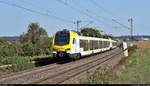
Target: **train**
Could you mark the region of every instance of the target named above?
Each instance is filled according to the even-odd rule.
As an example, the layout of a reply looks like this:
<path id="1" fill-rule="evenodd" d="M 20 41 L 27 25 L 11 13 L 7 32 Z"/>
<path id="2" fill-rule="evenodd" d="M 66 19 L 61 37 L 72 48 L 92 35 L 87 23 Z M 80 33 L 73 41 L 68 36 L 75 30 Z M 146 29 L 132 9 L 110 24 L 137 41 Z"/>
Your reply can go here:
<path id="1" fill-rule="evenodd" d="M 55 59 L 64 58 L 68 58 L 73 59 L 75 60 L 85 56 L 91 55 L 107 51 L 113 49 L 117 47 L 117 41 L 114 40 L 110 38 L 109 39 L 97 37 L 84 36 L 80 35 L 76 32 L 71 30 L 61 30 L 63 31 L 59 31 L 54 34 L 52 42 L 52 48 L 53 56 Z"/>

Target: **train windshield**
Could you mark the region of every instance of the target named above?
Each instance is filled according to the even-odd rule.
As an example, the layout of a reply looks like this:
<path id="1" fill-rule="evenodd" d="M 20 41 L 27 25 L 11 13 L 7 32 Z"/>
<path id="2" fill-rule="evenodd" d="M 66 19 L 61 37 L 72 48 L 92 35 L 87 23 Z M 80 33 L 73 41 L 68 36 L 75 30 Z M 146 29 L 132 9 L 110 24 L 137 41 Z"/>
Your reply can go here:
<path id="1" fill-rule="evenodd" d="M 69 44 L 70 39 L 70 35 L 69 31 L 59 31 L 61 32 L 57 32 L 55 38 L 55 45 L 59 46 L 63 46 Z"/>

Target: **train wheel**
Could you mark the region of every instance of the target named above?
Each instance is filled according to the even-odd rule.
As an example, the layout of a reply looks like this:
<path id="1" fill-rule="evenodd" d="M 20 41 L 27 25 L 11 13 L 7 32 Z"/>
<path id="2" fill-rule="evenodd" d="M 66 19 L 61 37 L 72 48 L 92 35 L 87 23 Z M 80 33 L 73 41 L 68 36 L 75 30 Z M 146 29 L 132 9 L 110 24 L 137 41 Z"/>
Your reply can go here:
<path id="1" fill-rule="evenodd" d="M 79 54 L 77 54 L 76 59 L 80 59 L 81 55 Z"/>
<path id="2" fill-rule="evenodd" d="M 77 54 L 77 56 L 76 54 L 74 58 L 72 58 L 72 61 L 78 60 L 81 56 L 79 55 L 81 54 Z"/>

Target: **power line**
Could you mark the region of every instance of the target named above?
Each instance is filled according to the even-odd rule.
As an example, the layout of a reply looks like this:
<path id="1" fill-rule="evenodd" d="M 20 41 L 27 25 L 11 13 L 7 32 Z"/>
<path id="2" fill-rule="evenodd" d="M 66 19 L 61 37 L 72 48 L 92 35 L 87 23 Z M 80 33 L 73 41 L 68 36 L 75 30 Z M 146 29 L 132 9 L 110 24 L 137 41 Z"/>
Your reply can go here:
<path id="1" fill-rule="evenodd" d="M 94 17 L 83 11 L 81 11 L 81 10 L 74 7 L 68 4 L 61 0 L 55 0 L 58 2 L 62 4 L 71 8 L 72 9 L 85 15 L 88 17 L 98 21 L 102 23 L 102 21 Z"/>
<path id="2" fill-rule="evenodd" d="M 45 9 L 45 12 L 50 13 L 52 13 L 51 9 L 50 11 L 49 9 L 51 8 L 48 8 L 48 10 L 44 8 L 39 6 L 39 4 L 35 4 L 31 2 L 29 2 L 22 0 L 17 0 L 18 2 L 27 3 L 25 4 L 30 4 L 30 5 L 35 7 L 36 5 L 36 7 L 41 9 Z"/>
<path id="3" fill-rule="evenodd" d="M 118 18 L 116 17 L 120 18 L 120 17 L 115 15 L 111 12 L 108 10 L 107 10 L 96 2 L 95 0 L 89 0 L 91 3 L 101 9 L 106 13 L 112 16 L 116 16 L 114 17 Z"/>
<path id="4" fill-rule="evenodd" d="M 86 13 L 70 5 L 61 0 L 55 0 L 58 2 L 65 5 L 66 6 L 70 7 L 70 8 L 83 14 L 89 17 L 90 18 L 95 18 Z"/>
<path id="5" fill-rule="evenodd" d="M 62 18 L 52 15 L 50 15 L 46 13 L 42 13 L 42 12 L 31 9 L 21 6 L 16 4 L 3 1 L 0 1 L 0 3 L 9 5 L 10 6 L 16 7 L 22 9 L 23 9 L 30 12 L 38 14 L 44 16 L 49 16 L 58 20 L 65 22 L 73 23 L 74 22 L 69 20 L 63 19 Z"/>
<path id="6" fill-rule="evenodd" d="M 105 18 L 94 13 L 93 13 L 87 9 L 88 12 L 91 13 L 96 16 L 104 19 L 105 20 L 107 19 Z M 105 23 L 105 22 L 101 20 L 101 22 L 107 26 L 110 26 L 111 28 L 111 25 L 107 23 Z"/>
<path id="7" fill-rule="evenodd" d="M 91 12 L 92 11 L 88 9 L 87 8 L 85 12 L 89 14 L 90 13 L 94 16 L 95 16 L 94 18 L 94 19 L 98 19 L 98 21 L 99 21 L 107 26 L 112 26 L 110 24 L 106 23 L 99 18 L 102 18 L 105 20 L 107 20 L 107 18 L 100 16 L 95 13 Z M 82 6 L 77 3 L 75 4 L 78 4 L 78 7 L 83 8 Z M 95 18 L 95 17 L 99 17 L 97 18 Z"/>
<path id="8" fill-rule="evenodd" d="M 114 19 L 111 20 L 118 24 L 127 29 L 129 30 L 132 29 L 127 26 L 120 23 Z"/>

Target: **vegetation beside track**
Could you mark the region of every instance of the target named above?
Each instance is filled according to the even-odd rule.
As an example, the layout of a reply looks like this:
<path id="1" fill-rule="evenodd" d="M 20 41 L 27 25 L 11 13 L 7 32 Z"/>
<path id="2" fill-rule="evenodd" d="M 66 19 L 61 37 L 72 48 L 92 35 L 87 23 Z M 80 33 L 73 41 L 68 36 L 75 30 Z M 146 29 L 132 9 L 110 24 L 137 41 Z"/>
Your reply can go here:
<path id="1" fill-rule="evenodd" d="M 129 59 L 131 62 L 130 64 L 126 64 L 126 66 L 125 64 L 126 68 L 119 77 L 115 80 L 114 79 L 113 83 L 121 84 L 119 83 L 124 84 L 150 84 L 150 76 L 149 78 L 150 70 L 150 58 L 149 60 L 150 56 L 150 51 L 148 50 L 142 49 L 140 48 L 136 50 L 136 53 L 132 54 Z"/>
<path id="2" fill-rule="evenodd" d="M 117 65 L 113 68 L 107 68 L 107 67 L 99 72 L 95 72 L 93 75 L 89 75 L 85 80 L 85 78 L 81 79 L 79 83 L 82 84 L 105 84 L 120 83 L 118 84 L 127 83 L 134 83 L 134 82 L 130 82 L 130 80 L 132 81 L 133 78 L 137 79 L 133 76 L 130 75 L 134 75 L 131 73 L 138 72 L 136 73 L 135 73 L 135 77 L 137 73 L 137 77 L 138 76 L 140 72 L 142 73 L 143 71 L 144 73 L 149 74 L 147 73 L 145 72 L 149 72 L 150 73 L 148 65 L 148 64 L 147 63 L 149 62 L 150 64 L 150 61 L 149 61 L 146 60 L 149 58 L 150 54 L 150 52 L 143 49 L 137 48 L 138 47 L 134 45 L 133 47 L 129 47 L 129 56 L 121 60 L 118 65 Z M 65 83 L 69 84 L 67 83 L 71 84 L 75 84 L 77 82 L 69 81 Z M 143 69 L 140 69 L 140 67 L 142 67 L 142 65 L 146 65 L 148 66 L 143 67 Z M 144 77 L 145 77 L 144 74 L 140 74 L 141 78 Z M 139 65 L 139 62 L 137 65 L 137 61 L 141 60 L 139 61 L 141 61 Z M 145 64 L 144 60 L 147 61 L 146 63 Z M 139 68 L 141 71 L 138 71 Z M 126 77 L 124 80 L 125 75 Z M 135 84 L 138 83 L 137 81 Z M 144 59 L 142 58 L 143 56 L 144 58 Z M 148 74 L 147 77 L 148 79 Z M 122 81 L 127 81 L 125 82 Z M 144 84 L 144 81 L 143 82 Z"/>
<path id="3" fill-rule="evenodd" d="M 121 60 L 119 64 L 112 69 L 108 70 L 110 71 L 105 70 L 100 72 L 97 72 L 92 75 L 91 75 L 86 79 L 82 79 L 80 82 L 80 84 L 149 84 L 150 82 L 149 73 L 150 75 L 150 51 L 145 49 L 139 48 L 136 47 L 138 46 L 134 46 L 129 48 L 129 56 Z"/>
<path id="4" fill-rule="evenodd" d="M 36 67 L 45 65 L 49 64 L 52 59 L 52 56 L 50 55 L 46 55 L 48 56 L 45 55 L 41 56 L 35 56 L 31 58 L 22 56 L 17 56 L 7 57 L 1 58 L 0 62 L 0 66 L 4 65 L 12 65 L 7 67 L 2 68 L 0 67 L 0 76 L 6 74 L 12 73 L 13 72 L 17 72 L 29 69 Z"/>
<path id="5" fill-rule="evenodd" d="M 7 71 L 10 72 L 15 72 L 24 70 L 32 68 L 36 66 L 37 65 L 31 62 L 34 61 L 38 61 L 42 59 L 44 57 L 49 58 L 50 56 L 52 43 L 52 39 L 48 37 L 48 35 L 45 29 L 41 27 L 40 27 L 38 23 L 32 23 L 28 25 L 28 30 L 27 32 L 20 35 L 19 41 L 16 41 L 14 38 L 12 42 L 9 42 L 5 39 L 0 39 L 0 65 L 2 68 L 0 66 L 0 69 L 1 75 L 2 73 Z M 3 64 L 4 66 L 11 65 L 10 67 L 4 68 L 3 69 Z"/>
<path id="6" fill-rule="evenodd" d="M 12 64 L 12 66 L 1 70 L 5 71 L 8 70 L 12 72 L 16 72 L 21 71 L 27 69 L 33 68 L 34 66 L 34 64 L 32 64 L 30 59 L 25 57 L 19 56 L 16 56 L 12 57 L 5 57 L 2 61 L 1 59 L 1 63 L 6 64 Z"/>

